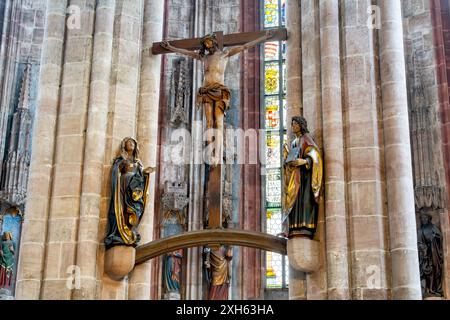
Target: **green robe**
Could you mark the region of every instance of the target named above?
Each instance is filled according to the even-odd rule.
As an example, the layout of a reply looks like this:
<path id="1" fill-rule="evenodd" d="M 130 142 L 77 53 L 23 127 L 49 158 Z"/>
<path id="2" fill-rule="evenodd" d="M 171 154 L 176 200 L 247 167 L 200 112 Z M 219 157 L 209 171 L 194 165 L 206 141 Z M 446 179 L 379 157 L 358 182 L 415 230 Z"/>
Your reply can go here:
<path id="1" fill-rule="evenodd" d="M 8 288 L 11 286 L 14 267 L 15 265 L 15 258 L 14 251 L 15 249 L 14 242 L 10 240 L 1 240 L 1 246 L 2 254 L 0 257 L 0 288 L 4 288 L 4 287 Z"/>

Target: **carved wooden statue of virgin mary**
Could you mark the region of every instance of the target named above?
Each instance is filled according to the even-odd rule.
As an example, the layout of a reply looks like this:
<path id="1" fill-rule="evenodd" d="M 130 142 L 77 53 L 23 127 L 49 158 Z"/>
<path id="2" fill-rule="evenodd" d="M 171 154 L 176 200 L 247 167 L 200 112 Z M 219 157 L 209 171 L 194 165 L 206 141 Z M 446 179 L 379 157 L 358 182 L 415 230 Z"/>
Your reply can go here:
<path id="1" fill-rule="evenodd" d="M 114 159 L 111 176 L 111 197 L 108 215 L 108 228 L 107 235 L 104 241 L 107 249 L 119 245 L 136 246 L 140 240 L 140 236 L 137 229 L 145 210 L 148 196 L 149 180 L 150 174 L 155 171 L 155 168 L 148 168 L 144 170 L 142 163 L 139 159 L 139 148 L 135 139 L 128 137 L 122 141 L 119 156 Z"/>
<path id="2" fill-rule="evenodd" d="M 285 236 L 290 238 L 298 236 L 308 237 L 312 238 L 316 232 L 318 219 L 318 211 L 319 197 L 321 192 L 322 186 L 323 167 L 322 158 L 318 147 L 309 133 L 307 126 L 307 121 L 302 117 L 293 117 L 292 122 L 293 132 L 296 136 L 291 144 L 291 148 L 285 147 L 284 158 L 285 156 L 284 169 L 283 222 L 283 232 Z"/>

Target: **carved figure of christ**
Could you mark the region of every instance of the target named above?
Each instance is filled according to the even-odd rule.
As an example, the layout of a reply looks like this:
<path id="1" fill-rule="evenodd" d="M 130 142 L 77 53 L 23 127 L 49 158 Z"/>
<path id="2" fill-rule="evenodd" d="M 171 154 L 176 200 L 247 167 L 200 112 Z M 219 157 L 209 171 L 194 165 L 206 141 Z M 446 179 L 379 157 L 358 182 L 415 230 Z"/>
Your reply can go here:
<path id="1" fill-rule="evenodd" d="M 224 116 L 226 111 L 229 107 L 231 96 L 230 91 L 224 83 L 226 69 L 229 58 L 253 47 L 274 37 L 275 33 L 273 30 L 267 30 L 264 35 L 242 45 L 236 46 L 229 49 L 222 49 L 223 45 L 217 39 L 216 34 L 208 35 L 201 39 L 201 46 L 200 50 L 189 50 L 172 45 L 165 41 L 160 44 L 161 47 L 169 51 L 185 55 L 197 60 L 202 61 L 204 70 L 203 86 L 199 90 L 197 97 L 197 103 L 203 107 L 206 123 L 206 131 L 208 144 L 212 143 L 214 138 L 214 154 L 210 160 L 210 165 L 215 166 L 219 163 L 223 154 L 222 150 L 223 146 Z M 212 129 L 216 129 L 215 133 Z"/>

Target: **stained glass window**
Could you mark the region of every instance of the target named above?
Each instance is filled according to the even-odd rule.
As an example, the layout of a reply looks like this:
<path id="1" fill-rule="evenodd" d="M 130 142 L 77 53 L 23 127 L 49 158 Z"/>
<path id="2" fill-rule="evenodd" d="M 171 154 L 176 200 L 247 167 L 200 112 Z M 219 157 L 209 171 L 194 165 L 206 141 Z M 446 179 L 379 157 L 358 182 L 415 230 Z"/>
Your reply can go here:
<path id="1" fill-rule="evenodd" d="M 267 169 L 266 180 L 266 208 L 281 208 L 281 168 L 273 168 L 271 169 Z"/>
<path id="2" fill-rule="evenodd" d="M 270 62 L 265 64 L 265 94 L 276 94 L 279 92 L 280 80 L 280 76 L 279 63 L 277 62 Z"/>
<path id="3" fill-rule="evenodd" d="M 279 133 L 268 133 L 266 139 L 266 161 L 267 159 L 266 166 L 268 168 L 279 168 L 280 166 L 280 156 L 279 158 L 280 150 L 280 137 Z"/>
<path id="4" fill-rule="evenodd" d="M 278 60 L 279 58 L 279 46 L 280 48 L 279 42 L 268 42 L 266 43 L 265 44 L 264 52 L 265 58 L 265 60 L 268 61 Z"/>
<path id="5" fill-rule="evenodd" d="M 266 151 L 265 202 L 267 233 L 278 236 L 282 230 L 282 211 L 281 207 L 282 181 L 281 159 L 282 151 L 281 147 L 286 139 L 286 101 L 285 97 L 286 91 L 286 68 L 285 64 L 286 54 L 286 41 L 272 41 L 264 44 L 262 67 L 264 71 L 263 82 L 264 94 L 262 108 L 265 113 L 266 145 Z M 286 288 L 288 276 L 287 272 L 288 266 L 287 257 L 267 251 L 266 258 L 266 288 Z M 279 28 L 285 26 L 285 0 L 264 0 L 264 29 Z"/>
<path id="6" fill-rule="evenodd" d="M 279 26 L 279 0 L 264 0 L 264 25 L 266 28 L 277 27 Z"/>
<path id="7" fill-rule="evenodd" d="M 279 131 L 280 125 L 280 118 L 279 101 L 278 96 L 275 96 L 271 97 L 269 96 L 265 98 L 266 116 L 266 129 L 269 130 L 275 130 Z"/>

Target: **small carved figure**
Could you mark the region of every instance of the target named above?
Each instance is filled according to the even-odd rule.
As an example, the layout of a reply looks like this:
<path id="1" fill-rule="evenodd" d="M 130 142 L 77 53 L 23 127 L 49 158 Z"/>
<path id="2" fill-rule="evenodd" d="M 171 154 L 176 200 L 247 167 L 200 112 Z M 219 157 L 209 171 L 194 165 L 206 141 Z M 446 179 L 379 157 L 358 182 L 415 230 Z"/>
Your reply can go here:
<path id="1" fill-rule="evenodd" d="M 182 260 L 183 256 L 183 250 L 182 249 L 175 251 L 166 255 L 164 272 L 165 274 L 165 289 L 166 293 L 180 293 L 181 283 Z"/>
<path id="2" fill-rule="evenodd" d="M 141 220 L 145 210 L 148 195 L 149 175 L 155 171 L 155 168 L 148 168 L 144 170 L 142 163 L 139 159 L 139 149 L 136 140 L 128 137 L 121 142 L 120 154 L 113 162 L 111 185 L 111 198 L 108 219 L 109 224 L 105 244 L 107 249 L 119 245 L 136 246 L 140 240 L 140 236 L 136 230 Z"/>
<path id="3" fill-rule="evenodd" d="M 419 255 L 420 273 L 421 279 L 424 283 L 423 288 L 423 297 L 441 297 L 443 294 L 442 286 L 443 268 L 444 259 L 443 258 L 443 239 L 442 234 L 438 227 L 433 224 L 431 215 L 427 214 L 423 214 L 420 216 L 421 226 L 418 232 L 418 245 Z"/>
<path id="4" fill-rule="evenodd" d="M 13 241 L 13 237 L 11 232 L 5 232 L 2 236 L 0 250 L 0 288 L 10 289 L 12 284 L 13 275 L 15 264 L 15 245 Z"/>
<path id="5" fill-rule="evenodd" d="M 283 198 L 283 218 L 284 236 L 289 237 L 302 236 L 313 237 L 316 231 L 318 218 L 318 210 L 319 198 L 322 187 L 322 182 L 323 168 L 322 157 L 316 144 L 310 135 L 307 126 L 307 121 L 302 117 L 293 117 L 292 122 L 293 132 L 296 136 L 291 145 L 291 150 L 285 144 L 284 156 L 285 160 L 284 164 L 285 182 L 285 186 Z"/>
<path id="6" fill-rule="evenodd" d="M 209 289 L 208 300 L 228 300 L 228 294 L 231 276 L 231 262 L 233 255 L 233 250 L 231 246 L 225 246 L 223 245 L 216 249 L 212 248 L 205 248 L 205 267 L 207 271 Z"/>

